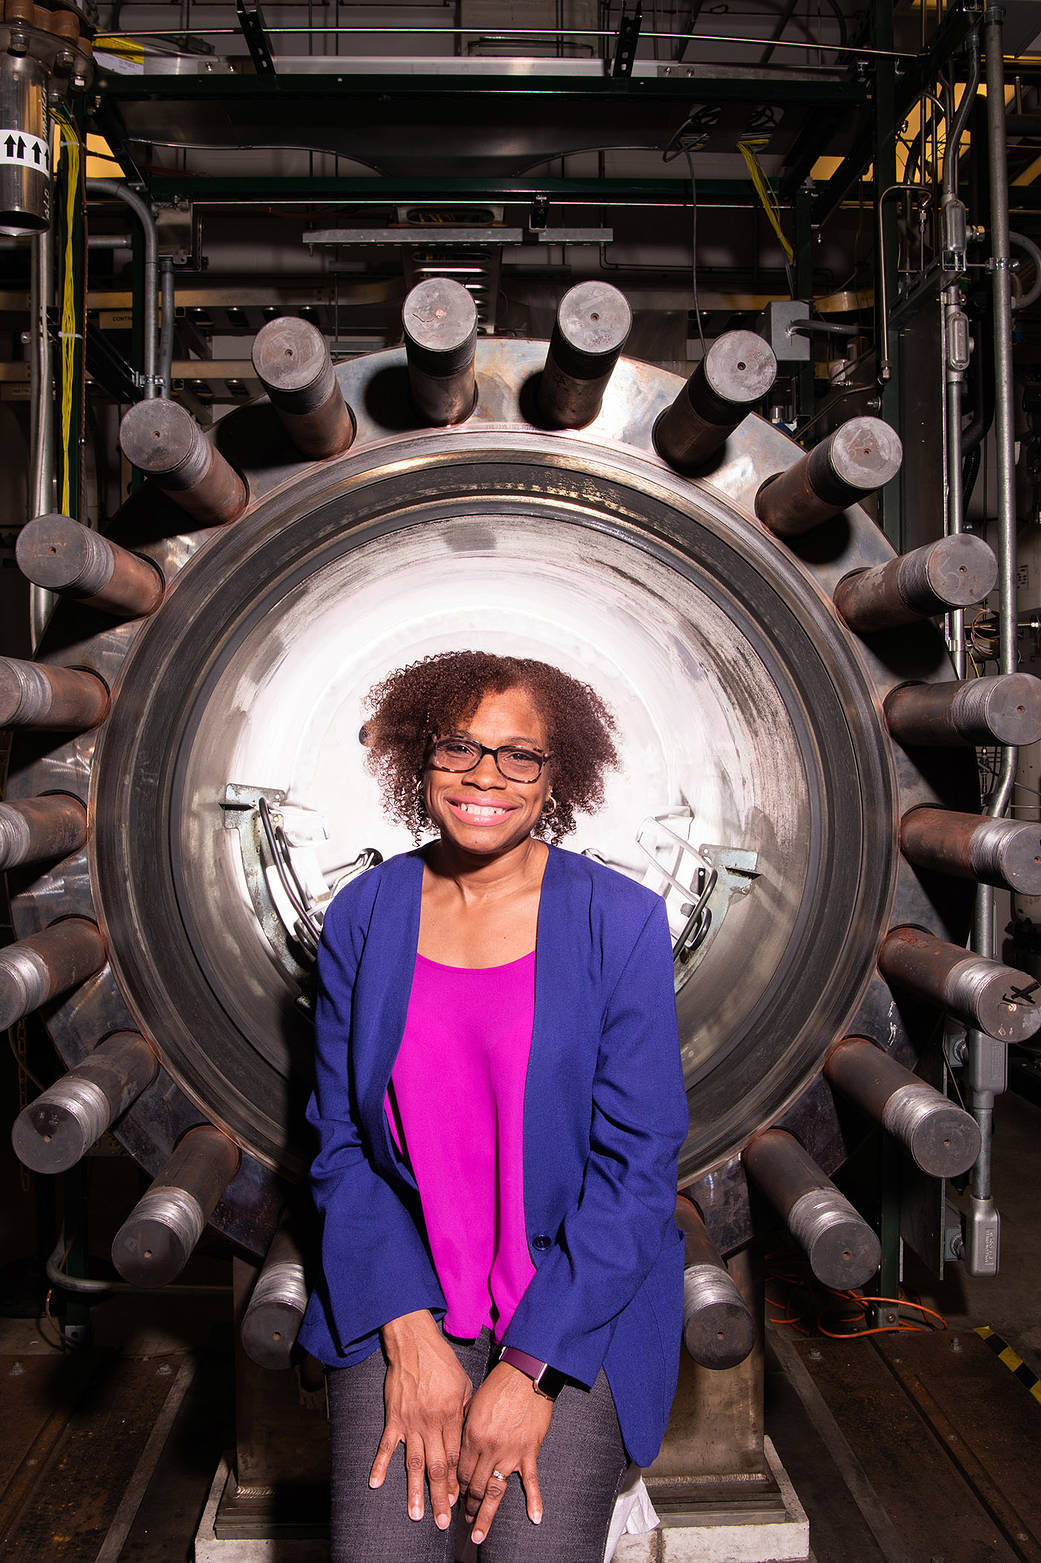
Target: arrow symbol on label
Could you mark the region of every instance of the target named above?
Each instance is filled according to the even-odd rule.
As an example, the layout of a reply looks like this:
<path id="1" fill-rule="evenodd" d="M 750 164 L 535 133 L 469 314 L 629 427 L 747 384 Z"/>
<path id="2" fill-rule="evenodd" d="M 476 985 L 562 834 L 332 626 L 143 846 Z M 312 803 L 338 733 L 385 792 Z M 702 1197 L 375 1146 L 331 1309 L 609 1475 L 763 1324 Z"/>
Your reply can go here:
<path id="1" fill-rule="evenodd" d="M 4 145 L 6 150 L 7 156 L 11 158 L 15 157 L 16 141 L 14 136 L 9 134 L 6 138 Z"/>

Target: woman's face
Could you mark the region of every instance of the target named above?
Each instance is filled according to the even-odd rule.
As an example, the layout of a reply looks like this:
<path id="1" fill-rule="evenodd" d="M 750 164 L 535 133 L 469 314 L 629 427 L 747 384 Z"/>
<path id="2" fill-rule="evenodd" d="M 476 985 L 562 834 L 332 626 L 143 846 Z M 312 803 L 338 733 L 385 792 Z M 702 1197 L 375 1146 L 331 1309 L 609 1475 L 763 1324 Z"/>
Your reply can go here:
<path id="1" fill-rule="evenodd" d="M 492 755 L 484 753 L 475 769 L 457 774 L 428 764 L 424 774 L 424 800 L 427 814 L 444 839 L 471 853 L 494 856 L 511 849 L 529 836 L 539 820 L 551 788 L 550 763 L 545 764 L 538 779 L 530 783 L 511 781 L 501 774 Z M 545 753 L 549 745 L 546 727 L 529 692 L 519 687 L 485 695 L 472 715 L 450 731 L 438 732 L 438 738 L 467 737 L 490 749 L 512 744 Z"/>

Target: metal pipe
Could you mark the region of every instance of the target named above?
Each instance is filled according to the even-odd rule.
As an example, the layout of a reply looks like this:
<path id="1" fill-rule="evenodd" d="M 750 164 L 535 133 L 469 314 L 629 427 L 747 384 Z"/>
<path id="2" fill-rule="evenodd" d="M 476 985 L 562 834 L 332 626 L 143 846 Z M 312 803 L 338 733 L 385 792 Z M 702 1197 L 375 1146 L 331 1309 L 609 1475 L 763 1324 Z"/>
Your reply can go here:
<path id="1" fill-rule="evenodd" d="M 992 551 L 983 540 L 970 534 L 944 538 L 923 546 L 888 562 L 844 578 L 836 588 L 833 603 L 849 627 L 857 633 L 867 633 L 936 616 L 952 606 L 964 607 L 982 601 L 994 586 L 998 567 Z"/>
<path id="2" fill-rule="evenodd" d="M 896 60 L 914 60 L 917 54 L 911 50 L 896 50 L 800 40 L 771 39 L 740 36 L 641 30 L 641 40 L 663 40 L 748 46 L 761 49 L 768 46 L 838 54 L 848 54 L 860 58 L 880 58 Z M 458 34 L 473 34 L 474 26 L 406 27 L 380 26 L 359 27 L 337 26 L 269 26 L 264 28 L 268 36 L 306 36 L 311 34 L 361 36 L 374 35 L 439 36 L 452 37 Z M 536 37 L 561 38 L 587 37 L 611 40 L 617 36 L 617 30 L 590 28 L 495 28 L 496 38 L 515 37 L 525 39 Z M 183 39 L 225 36 L 241 38 L 241 28 L 228 26 L 201 29 L 179 30 L 178 37 Z M 119 38 L 142 39 L 152 37 L 168 41 L 169 29 L 136 29 L 129 31 L 120 28 Z M 94 45 L 103 49 L 107 35 L 98 34 Z"/>
<path id="3" fill-rule="evenodd" d="M 979 1152 L 981 1137 L 975 1120 L 942 1093 L 913 1074 L 870 1040 L 854 1037 L 841 1040 L 825 1060 L 824 1073 L 829 1082 L 864 1109 L 882 1127 L 902 1143 L 920 1169 L 934 1176 L 945 1178 L 959 1175 L 971 1167 Z"/>
<path id="4" fill-rule="evenodd" d="M 87 195 L 121 201 L 132 210 L 142 226 L 145 246 L 144 263 L 143 378 L 143 394 L 146 400 L 154 398 L 159 394 L 159 380 L 157 374 L 157 362 L 158 242 L 157 228 L 150 206 L 123 182 L 91 178 L 84 181 Z"/>
<path id="5" fill-rule="evenodd" d="M 168 496 L 204 525 L 226 525 L 242 514 L 248 503 L 248 491 L 243 480 L 209 440 L 185 408 L 170 399 L 141 402 L 130 408 L 120 424 L 119 437 L 121 447 L 128 460 L 146 475 L 153 477 Z"/>
<path id="6" fill-rule="evenodd" d="M 921 194 L 923 204 L 928 204 L 929 196 L 920 184 L 896 183 L 886 188 L 878 198 L 877 215 L 878 261 L 876 269 L 876 277 L 879 290 L 879 310 L 880 332 L 878 380 L 880 384 L 886 384 L 891 377 L 892 371 L 889 356 L 889 325 L 887 291 L 882 257 L 884 248 L 884 203 L 893 193 L 910 192 Z"/>
<path id="7" fill-rule="evenodd" d="M 302 1257 L 296 1240 L 284 1223 L 275 1234 L 256 1282 L 242 1320 L 240 1335 L 243 1348 L 252 1361 L 269 1370 L 282 1370 L 290 1367 L 293 1347 L 308 1301 L 308 1293 Z"/>
<path id="8" fill-rule="evenodd" d="M 1041 896 L 1041 832 L 1036 822 L 993 819 L 988 816 L 923 807 L 911 810 L 901 821 L 900 845 L 905 857 L 917 866 L 1002 887 L 1018 894 Z"/>
<path id="9" fill-rule="evenodd" d="M 792 1135 L 780 1129 L 770 1129 L 755 1137 L 743 1151 L 743 1162 L 750 1177 L 782 1217 L 789 1232 L 806 1252 L 813 1273 L 822 1284 L 842 1291 L 862 1287 L 878 1269 L 882 1253 L 877 1235 Z"/>
<path id="10" fill-rule="evenodd" d="M 999 668 L 1010 675 L 1017 665 L 1016 583 L 1017 553 L 1015 482 L 1011 264 L 1003 53 L 1003 10 L 992 5 L 985 14 L 987 157 L 990 193 L 991 275 L 995 387 L 995 475 L 997 494 L 999 581 Z M 991 1146 L 994 1100 L 1007 1088 L 1007 1054 L 1005 1048 L 994 1045 L 985 1026 L 969 1029 L 966 1078 L 971 1108 L 983 1135 L 983 1147 L 973 1171 L 965 1233 L 965 1258 L 971 1274 L 996 1274 L 1000 1241 L 1000 1217 L 993 1204 L 991 1181 Z M 982 956 L 989 956 L 994 950 L 994 888 L 982 883 L 977 892 L 973 923 L 973 948 Z M 987 808 L 988 814 L 998 819 L 1006 813 L 1013 795 L 1018 751 L 1010 746 L 1003 753 L 997 782 Z"/>
<path id="11" fill-rule="evenodd" d="M 833 432 L 791 467 L 768 478 L 755 495 L 756 516 L 773 532 L 782 536 L 797 536 L 824 522 L 889 482 L 899 469 L 902 458 L 902 445 L 894 430 L 882 420 L 871 417 L 853 417 Z"/>
<path id="12" fill-rule="evenodd" d="M 546 361 L 538 382 L 538 407 L 543 421 L 549 428 L 581 428 L 593 421 L 599 413 L 606 388 L 632 327 L 632 314 L 625 296 L 608 282 L 587 280 L 569 289 L 559 302 Z"/>
<path id="13" fill-rule="evenodd" d="M 53 231 L 48 228 L 32 238 L 31 275 L 30 439 L 31 467 L 29 506 L 32 517 L 53 509 L 55 492 L 54 431 L 54 407 L 49 307 L 53 289 Z M 39 646 L 53 607 L 53 596 L 33 586 L 30 590 L 30 648 L 35 653 Z"/>
<path id="14" fill-rule="evenodd" d="M 1026 252 L 1035 267 L 1035 277 L 1031 288 L 1019 298 L 1013 297 L 1011 301 L 1013 309 L 1018 312 L 1030 307 L 1041 295 L 1041 248 L 1024 234 L 1010 230 L 1008 236 L 1011 245 Z"/>
<path id="15" fill-rule="evenodd" d="M 476 306 L 471 294 L 460 283 L 448 278 L 431 278 L 416 285 L 405 299 L 402 318 L 412 398 L 421 416 L 431 424 L 441 426 L 466 421 L 477 403 L 477 386 L 474 369 L 478 323 Z"/>
<path id="16" fill-rule="evenodd" d="M 964 495 L 962 429 L 962 408 L 965 371 L 971 358 L 971 340 L 960 290 L 952 285 L 943 294 L 945 397 L 946 532 L 951 536 L 961 536 L 964 526 Z M 969 73 L 961 102 L 951 125 L 945 148 L 942 171 L 942 190 L 943 220 L 946 225 L 948 209 L 956 206 L 963 247 L 965 214 L 958 197 L 958 171 L 961 138 L 976 97 L 980 75 L 979 30 L 974 28 L 968 37 Z M 967 670 L 963 607 L 957 605 L 949 615 L 948 628 L 950 647 L 957 677 L 964 678 Z"/>
<path id="17" fill-rule="evenodd" d="M 54 997 L 76 987 L 105 965 L 106 943 L 94 922 L 82 917 L 72 917 L 53 924 L 41 932 L 15 942 L 0 950 L 0 1030 L 4 1030 Z"/>
<path id="18" fill-rule="evenodd" d="M 1041 738 L 1041 681 L 1029 674 L 1011 673 L 963 681 L 902 685 L 885 698 L 884 711 L 890 735 L 903 746 L 1024 745 Z"/>
<path id="19" fill-rule="evenodd" d="M 311 459 L 327 459 L 348 450 L 354 436 L 354 421 L 340 391 L 326 340 L 318 329 L 308 321 L 293 317 L 283 317 L 266 322 L 255 338 L 251 356 L 254 369 L 295 446 Z"/>
<path id="20" fill-rule="evenodd" d="M 86 671 L 0 656 L 0 726 L 10 725 L 76 731 L 85 731 L 99 724 L 106 716 L 109 705 L 109 694 L 101 679 Z"/>
<path id="21" fill-rule="evenodd" d="M 155 1079 L 159 1066 L 158 1058 L 139 1033 L 122 1031 L 101 1042 L 86 1060 L 46 1090 L 20 1113 L 12 1128 L 12 1144 L 19 1161 L 38 1173 L 54 1174 L 69 1170 Z"/>
<path id="22" fill-rule="evenodd" d="M 710 1369 L 729 1369 L 744 1360 L 755 1346 L 757 1335 L 756 1323 L 751 1311 L 709 1237 L 698 1210 L 689 1198 L 681 1194 L 676 1199 L 675 1223 L 686 1236 L 684 1280 L 684 1343 L 694 1361 Z"/>
<path id="23" fill-rule="evenodd" d="M 163 257 L 160 262 L 161 317 L 160 324 L 158 370 L 158 394 L 163 397 L 170 397 L 172 389 L 172 367 L 174 343 L 175 305 L 175 283 L 173 261 L 168 257 Z"/>
<path id="24" fill-rule="evenodd" d="M 1040 982 L 1030 975 L 937 938 L 913 926 L 902 926 L 888 932 L 879 952 L 878 967 L 888 982 L 912 990 L 953 1014 L 968 1027 L 974 1027 L 999 1043 L 1021 1042 L 1035 1033 L 1041 1025 Z"/>
<path id="25" fill-rule="evenodd" d="M 56 793 L 37 798 L 0 804 L 0 870 L 5 870 L 18 864 L 59 860 L 78 850 L 85 843 L 87 835 L 87 811 L 79 800 L 67 794 Z"/>
<path id="26" fill-rule="evenodd" d="M 189 1131 L 179 1142 L 162 1170 L 113 1238 L 112 1261 L 125 1279 L 140 1287 L 159 1287 L 178 1276 L 197 1244 L 218 1201 L 239 1168 L 240 1151 L 232 1141 L 212 1126 L 200 1126 Z"/>
<path id="27" fill-rule="evenodd" d="M 771 388 L 777 375 L 777 360 L 768 343 L 751 331 L 730 331 L 715 339 L 669 408 L 658 419 L 653 432 L 655 446 L 662 458 L 677 469 L 703 464 L 723 446 L 727 438 Z"/>
<path id="28" fill-rule="evenodd" d="M 108 541 L 98 533 L 67 516 L 54 514 L 39 516 L 24 526 L 16 542 L 16 560 L 24 576 L 35 584 L 82 600 L 84 604 L 124 618 L 149 615 L 160 603 L 166 586 L 157 564 Z"/>

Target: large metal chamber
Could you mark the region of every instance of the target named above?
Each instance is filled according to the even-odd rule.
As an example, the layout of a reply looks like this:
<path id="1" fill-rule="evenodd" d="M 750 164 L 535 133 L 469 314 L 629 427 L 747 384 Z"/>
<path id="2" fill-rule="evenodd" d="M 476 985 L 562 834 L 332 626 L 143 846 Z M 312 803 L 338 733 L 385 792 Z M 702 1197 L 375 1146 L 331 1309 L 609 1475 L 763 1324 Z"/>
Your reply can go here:
<path id="1" fill-rule="evenodd" d="M 364 692 L 390 669 L 433 651 L 466 645 L 542 657 L 591 682 L 617 713 L 623 767 L 609 782 L 606 807 L 569 841 L 663 892 L 676 944 L 677 999 L 692 1124 L 680 1171 L 721 1251 L 738 1249 L 755 1229 L 741 1151 L 765 1127 L 789 1128 L 826 1172 L 846 1158 L 849 1126 L 820 1070 L 840 1037 L 865 1036 L 905 1063 L 913 1059 L 920 1001 L 886 985 L 875 963 L 887 931 L 906 924 L 960 942 L 967 928 L 966 898 L 945 881 L 941 903 L 897 848 L 899 820 L 917 805 L 973 806 L 972 750 L 909 751 L 889 738 L 882 702 L 898 686 L 950 678 L 942 634 L 930 623 L 854 636 L 831 601 L 841 579 L 892 559 L 892 548 L 859 504 L 800 537 L 782 540 L 756 519 L 756 492 L 803 455 L 786 435 L 752 414 L 696 473 L 676 472 L 655 451 L 653 428 L 683 384 L 669 373 L 623 358 L 591 425 L 552 433 L 538 425 L 533 398 L 546 344 L 484 339 L 477 347 L 477 408 L 457 427 L 424 427 L 411 402 L 403 350 L 341 363 L 335 375 L 356 426 L 351 449 L 323 462 L 303 458 L 266 398 L 235 411 L 216 427 L 215 445 L 247 487 L 245 509 L 227 525 L 186 530 L 187 514 L 150 481 L 126 501 L 109 536 L 159 566 L 167 586 L 156 612 L 124 622 L 64 600 L 43 649 L 43 662 L 95 672 L 112 694 L 107 718 L 86 733 L 28 733 L 19 739 L 9 798 L 71 793 L 89 809 L 87 844 L 55 866 L 24 871 L 13 914 L 23 938 L 69 916 L 99 924 L 107 963 L 47 1009 L 47 1023 L 66 1064 L 77 1065 L 107 1036 L 140 1031 L 162 1067 L 115 1127 L 125 1147 L 154 1174 L 193 1125 L 214 1124 L 242 1153 L 211 1221 L 253 1255 L 266 1253 L 287 1193 L 309 1158 L 302 1110 L 309 1087 L 308 963 L 293 939 L 257 813 L 260 793 L 281 815 L 300 877 L 322 891 L 343 879 L 369 847 L 386 855 L 411 843 L 383 821 L 359 740 Z"/>

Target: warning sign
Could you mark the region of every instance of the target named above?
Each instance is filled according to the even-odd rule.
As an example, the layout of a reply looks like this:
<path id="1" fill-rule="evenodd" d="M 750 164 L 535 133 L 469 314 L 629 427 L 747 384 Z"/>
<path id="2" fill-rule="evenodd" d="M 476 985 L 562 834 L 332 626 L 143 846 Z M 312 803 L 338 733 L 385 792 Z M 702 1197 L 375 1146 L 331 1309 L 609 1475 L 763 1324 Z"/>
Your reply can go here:
<path id="1" fill-rule="evenodd" d="M 22 131 L 0 128 L 0 166 L 18 164 L 38 171 L 46 175 L 49 171 L 48 147 L 45 141 L 40 138 Z"/>

